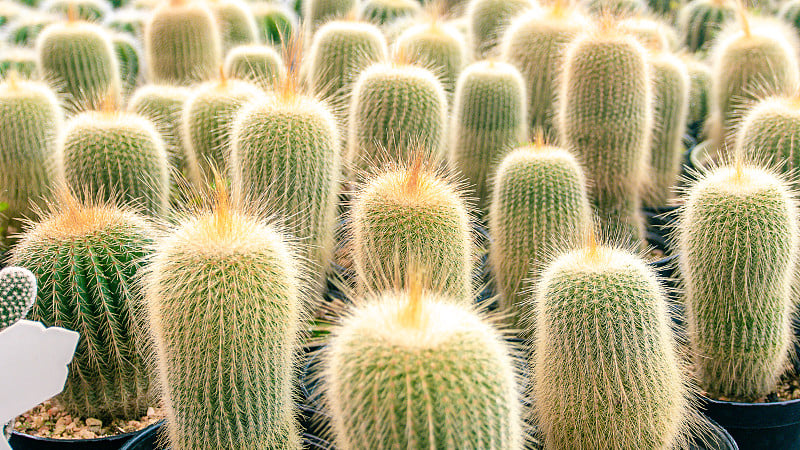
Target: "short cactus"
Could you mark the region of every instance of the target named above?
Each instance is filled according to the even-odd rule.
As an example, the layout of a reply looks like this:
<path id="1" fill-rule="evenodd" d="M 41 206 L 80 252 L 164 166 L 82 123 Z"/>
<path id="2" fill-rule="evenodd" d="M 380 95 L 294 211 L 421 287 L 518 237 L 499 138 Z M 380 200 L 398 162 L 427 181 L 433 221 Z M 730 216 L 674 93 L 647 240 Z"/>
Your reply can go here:
<path id="1" fill-rule="evenodd" d="M 429 23 L 424 23 L 410 27 L 401 34 L 394 43 L 394 50 L 399 57 L 428 69 L 438 77 L 447 95 L 448 100 L 452 99 L 455 89 L 456 82 L 461 71 L 468 62 L 469 55 L 464 36 L 450 24 L 434 19 Z"/>
<path id="2" fill-rule="evenodd" d="M 527 138 L 527 121 L 524 83 L 521 76 L 516 68 L 506 63 L 484 61 L 475 63 L 467 67 L 459 77 L 453 107 L 453 118 L 450 128 L 450 140 L 449 163 L 452 168 L 463 174 L 470 188 L 474 190 L 478 209 L 484 211 L 488 206 L 490 195 L 490 179 L 494 172 L 496 165 L 508 151 Z"/>
<path id="3" fill-rule="evenodd" d="M 305 32 L 307 36 L 312 36 L 318 28 L 328 21 L 344 18 L 350 14 L 356 12 L 357 6 L 357 0 L 302 0 L 302 16 L 305 23 Z"/>
<path id="4" fill-rule="evenodd" d="M 83 22 L 70 21 L 63 23 L 57 23 L 47 26 L 37 38 L 36 43 L 40 72 L 62 95 L 67 96 L 67 102 L 72 109 L 79 111 L 99 108 L 104 99 L 111 98 L 116 102 L 120 102 L 122 91 L 119 66 L 109 33 L 99 25 Z"/>
<path id="5" fill-rule="evenodd" d="M 476 61 L 494 55 L 504 33 L 514 19 L 526 10 L 536 5 L 529 0 L 471 0 L 468 7 L 467 16 L 469 20 L 468 37 Z"/>
<path id="6" fill-rule="evenodd" d="M 413 267 L 427 274 L 427 288 L 460 299 L 469 299 L 472 292 L 473 247 L 469 211 L 458 186 L 422 162 L 421 156 L 417 155 L 417 160 L 410 165 L 395 165 L 365 180 L 353 197 L 349 218 L 353 263 L 360 292 L 374 292 L 404 285 L 407 280 L 409 268 Z"/>
<path id="7" fill-rule="evenodd" d="M 158 241 L 144 280 L 147 308 L 150 316 L 167 414 L 169 440 L 172 448 L 181 450 L 211 448 L 223 450 L 254 449 L 300 449 L 300 437 L 294 417 L 293 390 L 298 337 L 303 306 L 298 298 L 299 265 L 284 237 L 271 225 L 232 207 L 224 197 L 212 211 L 194 214 L 182 220 Z"/>
<path id="8" fill-rule="evenodd" d="M 714 40 L 719 32 L 724 28 L 727 23 L 735 20 L 736 4 L 733 0 L 692 0 L 680 9 L 677 21 L 677 29 L 684 33 L 683 40 L 688 50 L 692 52 L 705 51 Z"/>
<path id="9" fill-rule="evenodd" d="M 222 62 L 222 44 L 220 32 L 213 14 L 204 2 L 179 0 L 172 0 L 163 4 L 154 10 L 145 26 L 144 41 L 144 49 L 149 76 L 148 80 L 152 83 L 187 85 L 212 78 L 217 72 Z"/>
<path id="10" fill-rule="evenodd" d="M 384 26 L 388 25 L 399 19 L 406 18 L 412 18 L 421 13 L 422 9 L 420 3 L 415 0 L 366 0 L 361 2 L 358 16 L 360 19 L 375 25 Z"/>
<path id="11" fill-rule="evenodd" d="M 553 255 L 577 247 L 591 222 L 591 215 L 583 170 L 573 156 L 565 150 L 540 143 L 514 150 L 506 156 L 498 167 L 494 181 L 494 189 L 489 217 L 489 232 L 492 237 L 489 252 L 489 261 L 496 283 L 502 308 L 512 314 L 518 327 L 524 326 L 524 320 L 533 316 L 532 305 L 527 301 L 529 288 L 536 286 L 540 273 L 551 261 Z"/>
<path id="12" fill-rule="evenodd" d="M 259 42 L 258 35 L 258 31 L 255 19 L 247 3 L 242 0 L 214 0 L 207 2 L 210 8 L 216 17 L 222 44 L 222 54 L 226 55 L 231 48 L 241 45 L 252 44 L 256 44 Z"/>
<path id="13" fill-rule="evenodd" d="M 521 415 L 521 395 L 511 349 L 497 330 L 470 308 L 455 303 L 468 303 L 467 299 L 453 299 L 429 292 L 390 291 L 363 299 L 363 304 L 348 314 L 333 332 L 323 354 L 321 369 L 325 400 L 330 410 L 333 431 L 337 447 L 344 450 L 374 448 L 491 448 L 521 450 L 524 443 Z"/>
<path id="14" fill-rule="evenodd" d="M 140 69 L 142 60 L 138 42 L 135 38 L 123 33 L 113 33 L 111 38 L 118 64 L 123 93 L 126 97 L 136 88 L 141 76 Z"/>
<path id="15" fill-rule="evenodd" d="M 56 15 L 36 12 L 19 16 L 4 27 L 3 33 L 6 43 L 16 46 L 33 47 L 38 36 L 45 27 L 51 24 L 59 22 L 60 18 Z"/>
<path id="16" fill-rule="evenodd" d="M 565 57 L 559 104 L 558 127 L 563 145 L 575 152 L 585 169 L 590 188 L 590 195 L 603 233 L 631 245 L 643 245 L 643 224 L 640 212 L 641 205 L 640 194 L 649 159 L 653 114 L 650 70 L 645 49 L 632 37 L 607 24 L 598 30 L 585 33 L 570 44 Z"/>
<path id="17" fill-rule="evenodd" d="M 711 83 L 712 75 L 711 68 L 705 63 L 692 58 L 685 58 L 684 60 L 690 78 L 689 111 L 687 122 L 690 128 L 696 129 L 702 133 L 703 128 L 709 117 L 710 111 L 710 103 Z"/>
<path id="18" fill-rule="evenodd" d="M 270 46 L 262 45 L 244 45 L 232 48 L 228 53 L 224 62 L 224 73 L 226 77 L 244 80 L 260 87 L 265 90 L 269 90 L 283 83 L 287 75 L 287 71 L 279 53 Z"/>
<path id="19" fill-rule="evenodd" d="M 4 47 L 0 58 L 0 78 L 6 78 L 12 71 L 22 78 L 27 79 L 34 79 L 38 78 L 38 64 L 36 52 L 32 49 L 21 47 Z"/>
<path id="20" fill-rule="evenodd" d="M 795 298 L 792 291 L 798 254 L 798 208 L 788 183 L 769 171 L 738 161 L 732 166 L 724 165 L 706 174 L 687 191 L 677 230 L 680 270 L 684 279 L 689 333 L 699 385 L 710 395 L 741 401 L 751 401 L 772 392 L 787 363 L 792 336 L 791 321 Z"/>
<path id="21" fill-rule="evenodd" d="M 64 175 L 67 185 L 78 194 L 87 196 L 85 200 L 94 199 L 128 205 L 147 215 L 158 217 L 167 211 L 170 188 L 170 182 L 167 156 L 162 139 L 150 121 L 135 114 L 112 111 L 96 112 L 92 111 L 77 115 L 68 122 L 59 140 L 58 150 L 62 160 Z"/>
<path id="22" fill-rule="evenodd" d="M 260 40 L 267 44 L 276 45 L 280 45 L 286 41 L 294 32 L 298 21 L 296 13 L 289 8 L 281 4 L 265 2 L 249 3 L 249 5 L 254 16 L 259 34 Z"/>
<path id="23" fill-rule="evenodd" d="M 79 332 L 81 336 L 69 372 L 64 391 L 56 398 L 69 414 L 83 417 L 139 419 L 156 400 L 150 366 L 153 356 L 145 324 L 144 296 L 138 281 L 138 275 L 150 250 L 154 230 L 144 219 L 133 213 L 113 207 L 82 205 L 72 198 L 65 198 L 40 222 L 28 229 L 11 253 L 10 264 L 29 269 L 39 281 L 37 299 L 28 317 L 47 326 L 58 326 Z"/>
<path id="24" fill-rule="evenodd" d="M 6 267 L 0 271 L 0 331 L 12 325 L 24 317 L 32 306 L 36 299 L 37 285 L 35 276 L 27 269 L 20 267 Z"/>

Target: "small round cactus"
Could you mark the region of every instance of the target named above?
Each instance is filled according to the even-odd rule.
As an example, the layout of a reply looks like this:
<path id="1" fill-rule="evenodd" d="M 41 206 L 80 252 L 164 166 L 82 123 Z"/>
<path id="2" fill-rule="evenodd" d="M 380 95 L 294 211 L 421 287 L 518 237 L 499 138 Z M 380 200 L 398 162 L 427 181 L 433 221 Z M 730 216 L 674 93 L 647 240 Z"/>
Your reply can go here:
<path id="1" fill-rule="evenodd" d="M 504 33 L 514 19 L 526 10 L 535 6 L 530 0 L 471 0 L 468 7 L 467 14 L 469 21 L 468 35 L 475 59 L 479 60 L 494 55 Z"/>
<path id="2" fill-rule="evenodd" d="M 226 55 L 230 49 L 239 45 L 256 44 L 259 42 L 257 25 L 254 17 L 247 3 L 241 0 L 212 0 L 207 3 L 214 14 L 218 25 L 222 46 L 222 54 Z"/>
<path id="3" fill-rule="evenodd" d="M 798 253 L 798 210 L 795 198 L 787 182 L 767 170 L 738 161 L 731 165 L 724 165 L 707 173 L 687 191 L 679 218 L 676 238 L 679 250 L 679 267 L 684 280 L 689 335 L 699 384 L 710 395 L 738 401 L 751 401 L 772 392 L 785 368 L 792 339 L 791 318 L 795 303 L 793 291 Z"/>
<path id="4" fill-rule="evenodd" d="M 461 71 L 468 61 L 469 56 L 463 34 L 449 24 L 435 19 L 430 23 L 425 23 L 413 26 L 404 31 L 397 39 L 394 44 L 394 52 L 407 61 L 428 69 L 438 77 L 446 93 L 449 101 L 454 93 L 456 82 Z"/>
<path id="5" fill-rule="evenodd" d="M 305 23 L 305 31 L 307 36 L 313 36 L 318 28 L 328 21 L 344 18 L 350 14 L 356 12 L 358 2 L 355 0 L 302 0 L 302 17 Z"/>
<path id="6" fill-rule="evenodd" d="M 344 450 L 374 448 L 492 448 L 518 450 L 523 448 L 524 440 L 521 423 L 521 395 L 511 350 L 498 331 L 468 307 L 455 303 L 468 303 L 467 299 L 453 299 L 428 292 L 395 290 L 362 299 L 364 304 L 348 314 L 334 331 L 324 351 L 321 369 L 325 400 L 330 410 L 333 431 L 337 447 Z"/>
<path id="7" fill-rule="evenodd" d="M 259 34 L 260 40 L 267 44 L 276 45 L 280 45 L 286 41 L 292 34 L 297 26 L 298 19 L 296 13 L 288 7 L 278 3 L 262 2 L 248 4 L 254 17 Z"/>
<path id="8" fill-rule="evenodd" d="M 12 325 L 24 317 L 33 305 L 36 299 L 37 285 L 35 276 L 27 269 L 20 267 L 6 267 L 0 271 L 0 331 Z"/>
<path id="9" fill-rule="evenodd" d="M 258 86 L 265 90 L 269 90 L 285 81 L 287 70 L 278 52 L 268 45 L 243 45 L 232 48 L 228 53 L 224 62 L 224 73 L 226 77 L 233 78 L 246 81 Z"/>
<path id="10" fill-rule="evenodd" d="M 412 18 L 420 14 L 422 10 L 420 3 L 415 0 L 367 0 L 360 3 L 359 16 L 360 19 L 375 25 L 383 26 L 387 26 L 399 19 L 408 18 Z"/>
<path id="11" fill-rule="evenodd" d="M 796 95 L 789 97 L 773 97 L 760 101 L 745 115 L 737 133 L 735 150 L 737 154 L 744 155 L 750 160 L 769 162 L 781 172 L 791 177 L 800 167 L 800 104 Z"/>
<path id="12" fill-rule="evenodd" d="M 730 0 L 693 0 L 681 8 L 677 21 L 677 29 L 684 33 L 684 43 L 690 52 L 706 51 L 710 43 L 714 41 L 717 35 L 724 26 L 735 19 L 736 3 Z"/>

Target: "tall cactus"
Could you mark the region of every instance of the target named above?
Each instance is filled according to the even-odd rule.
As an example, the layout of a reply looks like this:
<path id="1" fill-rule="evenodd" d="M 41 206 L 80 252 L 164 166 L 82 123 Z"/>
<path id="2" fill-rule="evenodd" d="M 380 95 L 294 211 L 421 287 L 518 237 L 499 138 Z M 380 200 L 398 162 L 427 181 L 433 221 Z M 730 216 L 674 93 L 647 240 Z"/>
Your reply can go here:
<path id="1" fill-rule="evenodd" d="M 687 376 L 681 367 L 672 337 L 665 293 L 652 271 L 643 260 L 625 250 L 607 246 L 598 246 L 590 242 L 589 246 L 561 254 L 542 274 L 535 298 L 535 332 L 533 398 L 539 426 L 545 437 L 545 447 L 549 449 L 576 449 L 607 448 L 656 450 L 670 448 L 689 448 L 680 444 L 688 439 L 685 432 L 692 417 Z"/>
<path id="2" fill-rule="evenodd" d="M 36 299 L 37 285 L 35 276 L 27 269 L 20 267 L 6 267 L 0 271 L 0 331 L 12 325 L 24 317 L 33 305 Z"/>
<path id="3" fill-rule="evenodd" d="M 212 0 L 207 3 L 214 14 L 219 28 L 222 46 L 222 56 L 226 55 L 230 49 L 239 45 L 257 44 L 259 40 L 257 25 L 254 17 L 247 3 L 241 0 Z"/>
<path id="4" fill-rule="evenodd" d="M 244 45 L 232 48 L 228 53 L 224 62 L 224 72 L 225 76 L 246 81 L 258 86 L 265 90 L 269 90 L 285 81 L 287 70 L 278 52 L 268 45 Z"/>
<path id="5" fill-rule="evenodd" d="M 479 60 L 494 55 L 504 33 L 514 19 L 526 10 L 536 6 L 529 0 L 471 0 L 467 8 L 469 42 L 475 59 Z"/>
<path id="6" fill-rule="evenodd" d="M 27 230 L 11 253 L 10 264 L 28 268 L 39 281 L 37 299 L 28 317 L 49 326 L 58 326 L 79 332 L 81 336 L 69 372 L 64 390 L 58 397 L 59 403 L 71 414 L 86 417 L 135 419 L 141 417 L 156 401 L 150 365 L 153 356 L 145 324 L 144 296 L 137 279 L 153 241 L 154 230 L 144 219 L 133 213 L 115 207 L 83 205 L 66 195 L 50 214 Z"/>
<path id="7" fill-rule="evenodd" d="M 725 27 L 726 23 L 735 20 L 736 4 L 731 0 L 693 0 L 680 9 L 677 21 L 677 28 L 684 33 L 683 40 L 689 51 L 694 52 L 707 50 L 710 43 L 714 41 L 718 33 Z"/>
<path id="8" fill-rule="evenodd" d="M 144 280 L 147 308 L 150 316 L 167 413 L 169 438 L 173 449 L 182 450 L 205 448 L 225 449 L 300 449 L 300 438 L 295 421 L 292 393 L 302 305 L 298 297 L 299 264 L 283 236 L 271 225 L 232 206 L 222 189 L 218 188 L 216 205 L 212 210 L 191 215 L 170 229 L 157 243 Z"/>
<path id="9" fill-rule="evenodd" d="M 772 392 L 785 368 L 792 339 L 791 318 L 794 308 L 793 286 L 796 280 L 795 270 L 798 257 L 798 205 L 786 181 L 764 169 L 738 161 L 732 166 L 724 165 L 706 174 L 689 189 L 680 215 L 677 236 L 680 269 L 684 279 L 689 333 L 699 385 L 709 394 L 742 401 L 749 401 Z"/>
<path id="10" fill-rule="evenodd" d="M 469 55 L 464 40 L 464 36 L 452 25 L 434 18 L 430 23 L 424 23 L 413 26 L 404 31 L 397 39 L 394 44 L 394 51 L 408 61 L 432 71 L 440 80 L 449 100 L 451 99 L 455 91 L 456 82 L 461 71 L 468 62 Z"/>
<path id="11" fill-rule="evenodd" d="M 479 210 L 486 211 L 490 196 L 490 179 L 498 162 L 509 151 L 527 137 L 527 122 L 524 84 L 518 70 L 509 64 L 491 61 L 474 63 L 466 68 L 459 78 L 454 101 L 453 118 L 450 129 L 450 145 L 449 158 L 450 166 L 464 175 L 470 186 L 474 190 Z"/>
<path id="12" fill-rule="evenodd" d="M 522 449 L 524 440 L 521 425 L 521 397 L 510 349 L 498 332 L 471 309 L 454 303 L 469 303 L 466 299 L 455 300 L 432 293 L 411 290 L 386 292 L 365 299 L 364 304 L 350 313 L 334 331 L 324 352 L 322 371 L 325 399 L 330 409 L 336 445 L 343 450 L 367 448 L 483 448 Z"/>

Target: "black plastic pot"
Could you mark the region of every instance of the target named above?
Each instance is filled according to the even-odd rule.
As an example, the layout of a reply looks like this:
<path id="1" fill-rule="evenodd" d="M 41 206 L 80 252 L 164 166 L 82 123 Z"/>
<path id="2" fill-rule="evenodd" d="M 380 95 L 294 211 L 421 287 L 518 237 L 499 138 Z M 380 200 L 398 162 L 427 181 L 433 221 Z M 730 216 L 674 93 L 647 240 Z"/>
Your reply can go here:
<path id="1" fill-rule="evenodd" d="M 713 400 L 700 395 L 701 406 L 704 410 L 704 414 L 718 423 L 731 434 L 741 449 L 746 450 L 795 450 L 800 449 L 800 400 L 769 403 L 744 403 Z"/>
<path id="2" fill-rule="evenodd" d="M 129 441 L 143 434 L 152 432 L 160 427 L 160 423 L 156 423 L 145 428 L 139 431 L 112 436 L 92 439 L 59 439 L 43 438 L 29 435 L 17 432 L 13 432 L 9 443 L 14 450 L 116 450 L 120 449 Z"/>

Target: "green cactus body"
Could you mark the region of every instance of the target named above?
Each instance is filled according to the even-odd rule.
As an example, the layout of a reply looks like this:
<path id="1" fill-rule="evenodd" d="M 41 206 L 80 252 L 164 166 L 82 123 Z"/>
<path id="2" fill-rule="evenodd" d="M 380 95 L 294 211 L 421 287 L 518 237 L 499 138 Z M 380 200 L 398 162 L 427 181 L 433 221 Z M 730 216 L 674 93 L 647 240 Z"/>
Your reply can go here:
<path id="1" fill-rule="evenodd" d="M 22 47 L 5 47 L 2 51 L 2 55 L 0 55 L 0 77 L 6 78 L 11 71 L 13 71 L 22 78 L 27 79 L 34 79 L 38 77 L 37 55 L 35 51 L 31 49 Z"/>
<path id="2" fill-rule="evenodd" d="M 430 153 L 436 159 L 443 159 L 446 141 L 447 101 L 440 82 L 430 71 L 416 66 L 383 64 L 379 63 L 369 67 L 362 72 L 353 88 L 348 125 L 348 148 L 346 164 L 364 167 L 385 157 L 387 150 L 389 159 L 397 161 L 408 160 L 411 149 L 418 148 Z"/>
<path id="3" fill-rule="evenodd" d="M 145 24 L 149 16 L 149 12 L 139 10 L 132 8 L 117 9 L 105 20 L 105 26 L 111 30 L 123 33 L 128 33 L 139 41 L 141 41 L 144 35 L 144 30 Z"/>
<path id="4" fill-rule="evenodd" d="M 208 82 L 193 89 L 192 93 L 184 105 L 181 122 L 182 140 L 185 146 L 190 164 L 198 164 L 206 180 L 214 180 L 212 168 L 226 174 L 230 172 L 231 128 L 236 115 L 244 105 L 251 101 L 258 101 L 264 99 L 264 93 L 257 87 L 245 81 L 222 79 Z"/>
<path id="5" fill-rule="evenodd" d="M 136 39 L 126 34 L 120 33 L 114 33 L 111 38 L 112 42 L 118 62 L 119 70 L 125 96 L 129 95 L 136 87 L 140 78 L 141 54 Z"/>
<path id="6" fill-rule="evenodd" d="M 226 55 L 230 49 L 239 45 L 254 44 L 259 42 L 258 35 L 258 31 L 255 19 L 247 4 L 241 0 L 214 0 L 207 3 L 217 19 L 222 45 L 223 55 Z"/>
<path id="7" fill-rule="evenodd" d="M 68 17 L 70 8 L 75 7 L 76 19 L 91 22 L 101 22 L 111 14 L 112 9 L 110 4 L 104 0 L 49 0 L 39 5 L 39 10 L 44 12 L 56 14 L 66 19 Z"/>
<path id="8" fill-rule="evenodd" d="M 32 306 L 36 299 L 37 284 L 35 276 L 27 269 L 20 267 L 6 267 L 0 271 L 0 331 L 12 325 L 24 317 Z"/>
<path id="9" fill-rule="evenodd" d="M 56 399 L 70 414 L 82 417 L 137 419 L 146 413 L 147 408 L 157 403 L 150 366 L 153 356 L 145 324 L 144 296 L 137 280 L 155 232 L 144 219 L 135 214 L 112 207 L 91 207 L 79 205 L 70 198 L 64 205 L 28 230 L 12 251 L 10 264 L 29 269 L 39 281 L 37 299 L 28 317 L 47 326 L 57 326 L 80 332 L 80 339 L 71 364 L 64 390 Z"/>
<path id="10" fill-rule="evenodd" d="M 322 25 L 315 34 L 310 53 L 308 75 L 310 90 L 320 98 L 324 99 L 332 108 L 338 121 L 343 127 L 347 127 L 347 114 L 353 85 L 361 72 L 372 64 L 385 60 L 388 55 L 387 44 L 380 30 L 374 25 L 363 23 L 344 21 L 332 21 Z"/>
<path id="11" fill-rule="evenodd" d="M 509 64 L 497 62 L 477 62 L 467 67 L 460 76 L 456 91 L 453 110 L 453 119 L 450 129 L 450 143 L 449 162 L 451 167 L 464 175 L 465 179 L 474 190 L 478 208 L 483 211 L 487 209 L 490 197 L 490 179 L 497 164 L 507 152 L 526 139 L 527 133 L 527 125 L 524 84 L 518 70 Z"/>
<path id="12" fill-rule="evenodd" d="M 331 260 L 334 246 L 333 233 L 336 226 L 336 210 L 341 169 L 341 157 L 340 142 L 334 117 L 323 104 L 307 96 L 278 94 L 263 102 L 253 103 L 241 112 L 233 126 L 232 139 L 231 170 L 234 188 L 248 199 L 269 205 L 270 210 L 280 215 L 288 230 L 304 244 L 303 259 L 313 263 L 315 288 L 321 289 Z"/>
<path id="13" fill-rule="evenodd" d="M 705 51 L 726 23 L 735 20 L 736 4 L 729 0 L 693 0 L 681 8 L 677 22 L 677 29 L 684 33 L 683 42 L 691 52 Z"/>
<path id="14" fill-rule="evenodd" d="M 296 13 L 288 7 L 278 4 L 263 2 L 265 3 L 253 3 L 249 5 L 254 16 L 259 33 L 260 39 L 267 44 L 276 45 L 280 45 L 291 36 L 297 26 L 298 19 Z"/>
<path id="15" fill-rule="evenodd" d="M 45 14 L 34 11 L 29 14 L 22 15 L 6 25 L 4 32 L 6 42 L 11 45 L 27 47 L 33 47 L 38 36 L 45 27 L 51 24 L 59 22 L 60 18 L 53 14 Z"/>
<path id="16" fill-rule="evenodd" d="M 66 183 L 73 191 L 89 198 L 128 205 L 150 216 L 158 217 L 167 211 L 170 185 L 167 157 L 163 142 L 153 124 L 148 120 L 135 114 L 119 112 L 87 112 L 76 116 L 67 123 L 60 139 L 58 152 L 61 156 Z"/>
<path id="17" fill-rule="evenodd" d="M 702 129 L 709 116 L 712 73 L 710 67 L 706 64 L 692 58 L 686 58 L 685 63 L 690 78 L 689 111 L 687 122 L 690 127 L 694 127 Z"/>
<path id="18" fill-rule="evenodd" d="M 645 49 L 633 38 L 612 28 L 584 34 L 569 45 L 564 61 L 564 70 L 561 85 L 559 113 L 559 128 L 562 144 L 576 154 L 584 167 L 590 188 L 590 196 L 597 214 L 602 233 L 631 245 L 643 245 L 643 224 L 640 212 L 641 205 L 640 192 L 648 164 L 653 116 L 650 70 Z"/>
<path id="19" fill-rule="evenodd" d="M 44 206 L 44 201 L 59 184 L 59 160 L 56 150 L 56 138 L 62 124 L 62 113 L 54 93 L 43 83 L 31 81 L 18 81 L 13 76 L 0 84 L 0 120 L 3 124 L 3 131 L 0 135 L 0 167 L 4 168 L 0 173 L 0 202 L 8 203 L 8 209 L 0 213 L 10 219 L 25 217 L 33 218 L 34 212 L 30 205 Z"/>
<path id="20" fill-rule="evenodd" d="M 456 82 L 461 71 L 468 62 L 468 55 L 464 36 L 450 24 L 436 21 L 432 23 L 415 25 L 403 32 L 397 39 L 394 45 L 394 51 L 410 62 L 430 70 L 438 77 L 447 95 L 448 100 L 452 99 L 455 89 Z"/>
<path id="21" fill-rule="evenodd" d="M 501 46 L 502 59 L 516 67 L 522 75 L 525 82 L 526 96 L 528 100 L 527 111 L 529 124 L 528 131 L 531 136 L 540 132 L 551 139 L 555 138 L 555 105 L 558 89 L 558 81 L 563 65 L 563 57 L 566 45 L 590 24 L 586 18 L 573 10 L 543 10 L 535 9 L 515 19 L 504 36 Z"/>
<path id="22" fill-rule="evenodd" d="M 524 443 L 521 421 L 521 399 L 511 350 L 499 332 L 468 307 L 458 305 L 451 299 L 427 292 L 413 293 L 392 291 L 373 297 L 349 314 L 333 332 L 323 354 L 322 373 L 325 400 L 329 407 L 337 448 L 344 450 L 373 448 L 456 449 L 474 448 L 520 450 Z"/>
<path id="23" fill-rule="evenodd" d="M 682 369 L 674 345 L 665 295 L 652 270 L 639 258 L 624 250 L 603 246 L 578 249 L 562 254 L 542 273 L 535 298 L 535 332 L 533 398 L 540 428 L 545 437 L 545 448 L 579 450 L 600 448 L 657 450 L 689 447 L 681 445 L 691 413 L 687 378 Z"/>
<path id="24" fill-rule="evenodd" d="M 415 0 L 366 0 L 361 3 L 359 17 L 363 20 L 375 25 L 384 26 L 388 25 L 401 18 L 411 18 L 415 17 L 421 13 L 422 8 L 419 2 Z"/>
<path id="25" fill-rule="evenodd" d="M 367 180 L 356 193 L 350 210 L 352 251 L 358 287 L 361 292 L 375 292 L 406 284 L 410 266 L 426 274 L 428 281 L 426 288 L 460 299 L 471 299 L 471 277 L 473 266 L 473 246 L 470 233 L 470 214 L 457 186 L 430 169 L 417 166 L 406 167 L 400 166 L 378 174 Z"/>
<path id="26" fill-rule="evenodd" d="M 204 2 L 191 1 L 183 4 L 180 0 L 172 0 L 172 3 L 166 3 L 154 10 L 145 26 L 144 47 L 150 83 L 182 85 L 190 85 L 196 82 L 213 78 L 222 63 L 222 43 L 220 33 L 214 16 Z"/>
<path id="27" fill-rule="evenodd" d="M 344 18 L 349 14 L 357 10 L 358 0 L 301 0 L 302 4 L 302 17 L 305 23 L 306 36 L 312 36 L 318 28 L 328 21 Z"/>
<path id="28" fill-rule="evenodd" d="M 792 338 L 791 317 L 794 307 L 793 288 L 798 247 L 797 204 L 787 183 L 773 174 L 754 166 L 740 164 L 736 167 L 722 166 L 705 175 L 687 193 L 680 217 L 677 236 L 680 271 L 684 278 L 688 325 L 697 377 L 701 387 L 712 396 L 722 396 L 735 401 L 751 401 L 772 392 L 785 368 Z"/>
<path id="29" fill-rule="evenodd" d="M 523 320 L 533 317 L 532 303 L 528 302 L 527 289 L 537 284 L 539 274 L 546 268 L 554 255 L 579 245 L 590 222 L 591 214 L 583 171 L 573 156 L 565 150 L 538 144 L 533 146 L 519 148 L 505 157 L 496 172 L 495 185 L 489 217 L 489 231 L 492 238 L 489 251 L 489 263 L 495 278 L 502 308 L 513 314 L 517 326 L 524 326 Z"/>
<path id="30" fill-rule="evenodd" d="M 734 24 L 720 35 L 714 47 L 712 57 L 712 75 L 711 114 L 714 122 L 709 132 L 718 149 L 732 148 L 735 133 L 744 112 L 759 100 L 770 95 L 789 95 L 800 83 L 800 75 L 797 56 L 798 52 L 797 39 L 793 32 L 788 30 L 785 25 L 777 21 L 762 19 L 751 19 L 743 28 L 738 24 Z"/>
<path id="31" fill-rule="evenodd" d="M 530 0 L 472 0 L 468 5 L 467 15 L 469 19 L 468 36 L 476 61 L 494 55 L 504 33 L 514 19 L 526 10 L 535 6 Z"/>
<path id="32" fill-rule="evenodd" d="M 103 101 L 108 100 L 120 103 L 122 90 L 119 67 L 110 35 L 101 26 L 84 22 L 54 23 L 45 28 L 37 38 L 36 45 L 41 74 L 57 89 L 58 93 L 67 97 L 67 102 L 75 111 L 80 111 L 99 108 Z"/>
<path id="33" fill-rule="evenodd" d="M 285 239 L 272 226 L 242 213 L 218 205 L 217 210 L 184 219 L 158 242 L 145 278 L 147 303 L 158 360 L 160 383 L 163 388 L 171 447 L 177 450 L 209 448 L 224 450 L 255 449 L 285 450 L 300 449 L 300 436 L 294 416 L 293 388 L 302 306 L 298 297 L 299 267 Z"/>
<path id="34" fill-rule="evenodd" d="M 636 38 L 641 44 L 650 50 L 656 52 L 669 51 L 670 47 L 666 34 L 666 28 L 661 21 L 638 17 L 636 18 L 630 18 L 619 21 L 617 25 L 623 32 L 630 34 Z"/>
<path id="35" fill-rule="evenodd" d="M 651 55 L 650 61 L 653 84 L 653 126 L 650 150 L 650 168 L 643 190 L 643 205 L 655 208 L 667 207 L 673 196 L 672 190 L 678 180 L 683 156 L 683 135 L 686 128 L 689 102 L 689 76 L 684 63 L 677 57 L 668 53 L 660 53 Z"/>
<path id="36" fill-rule="evenodd" d="M 225 76 L 246 81 L 258 86 L 265 90 L 269 90 L 285 81 L 287 74 L 286 68 L 278 52 L 271 47 L 262 45 L 245 45 L 236 47 L 229 51 L 225 59 L 224 66 Z"/>

